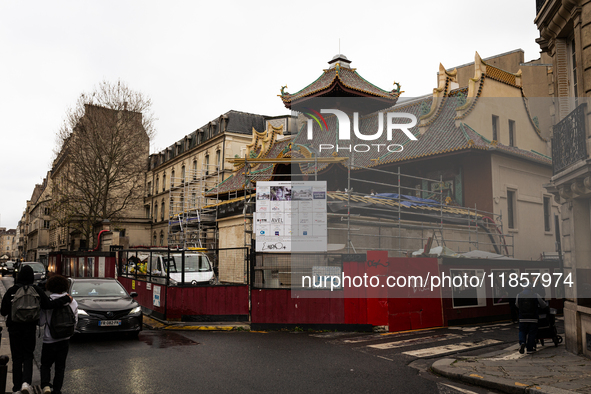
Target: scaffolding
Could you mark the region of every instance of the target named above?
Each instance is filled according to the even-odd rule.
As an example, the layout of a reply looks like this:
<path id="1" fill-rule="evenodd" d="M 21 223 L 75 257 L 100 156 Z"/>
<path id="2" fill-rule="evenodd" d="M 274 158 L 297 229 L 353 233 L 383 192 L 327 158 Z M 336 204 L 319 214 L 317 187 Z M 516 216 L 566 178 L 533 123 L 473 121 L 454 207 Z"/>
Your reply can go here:
<path id="1" fill-rule="evenodd" d="M 342 163 L 347 169 L 339 182 L 344 191 L 331 189 L 327 193 L 327 224 L 328 246 L 327 252 L 315 253 L 257 253 L 250 272 L 254 285 L 260 287 L 291 288 L 291 273 L 310 275 L 313 266 L 332 266 L 336 263 L 331 256 L 336 253 L 353 255 L 377 250 L 386 251 L 390 257 L 430 256 L 440 253 L 447 256 L 474 251 L 478 255 L 488 252 L 509 257 L 514 257 L 514 235 L 504 233 L 501 213 L 492 213 L 476 208 L 450 204 L 444 191 L 445 181 L 441 175 L 438 180 L 401 173 L 401 168 L 392 166 L 386 169 L 356 165 L 354 157 L 314 157 L 310 158 L 284 158 L 270 159 L 232 158 L 227 161 L 241 166 L 235 176 L 244 176 L 244 188 L 227 195 L 227 203 L 236 204 L 243 202 L 242 214 L 244 233 L 243 249 L 253 251 L 255 238 L 253 225 L 256 213 L 256 183 L 262 181 L 299 181 L 306 180 L 335 182 L 334 175 L 322 174 L 322 166 L 329 163 Z M 240 271 L 241 267 L 222 256 L 218 259 L 220 276 L 224 281 L 241 284 L 239 272 L 233 280 L 227 272 Z M 270 168 L 277 169 L 276 165 L 292 165 L 288 173 L 270 172 Z M 202 214 L 221 207 L 225 203 L 221 201 L 217 204 L 202 208 Z"/>
<path id="2" fill-rule="evenodd" d="M 471 207 L 449 205 L 443 189 L 444 179 L 433 179 L 403 174 L 398 166 L 396 172 L 357 165 L 354 156 L 347 160 L 346 191 L 329 191 L 328 232 L 330 244 L 343 244 L 345 253 L 358 253 L 370 250 L 384 250 L 395 256 L 408 256 L 410 252 L 429 246 L 440 246 L 450 252 L 463 253 L 473 251 L 485 251 L 510 257 L 514 256 L 514 235 L 504 233 L 502 214 L 479 210 L 477 206 Z M 268 180 L 269 174 L 251 169 L 258 164 L 287 164 L 308 166 L 309 172 L 283 174 L 279 176 L 295 180 L 307 179 L 322 180 L 318 173 L 318 164 L 328 159 L 312 157 L 308 159 L 233 159 L 244 163 L 245 184 L 244 189 L 244 246 L 251 248 L 253 236 L 253 213 L 255 209 L 255 188 L 257 180 Z M 374 196 L 370 191 L 375 188 L 391 192 L 393 197 Z M 414 197 L 431 200 L 429 204 L 417 202 Z M 375 174 L 372 180 L 368 180 L 367 174 Z M 340 204 L 343 214 L 336 208 Z M 362 171 L 366 177 L 358 176 Z"/>
<path id="3" fill-rule="evenodd" d="M 172 177 L 169 198 L 168 245 L 172 248 L 180 248 L 184 249 L 192 247 L 216 249 L 218 242 L 217 219 L 217 209 L 210 206 L 219 203 L 218 194 L 205 197 L 206 192 L 220 183 L 221 173 L 216 165 L 208 165 L 204 163 L 200 170 L 185 170 L 180 177 Z"/>

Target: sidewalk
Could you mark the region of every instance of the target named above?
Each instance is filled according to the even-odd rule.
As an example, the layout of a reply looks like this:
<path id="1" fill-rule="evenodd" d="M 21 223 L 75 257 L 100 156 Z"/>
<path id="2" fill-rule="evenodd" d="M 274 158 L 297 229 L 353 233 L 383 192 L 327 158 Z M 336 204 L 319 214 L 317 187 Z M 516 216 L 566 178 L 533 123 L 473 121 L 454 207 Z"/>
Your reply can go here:
<path id="1" fill-rule="evenodd" d="M 448 378 L 508 393 L 545 393 L 549 394 L 572 393 L 591 393 L 591 360 L 585 357 L 575 355 L 566 351 L 564 345 L 554 346 L 551 342 L 545 346 L 538 346 L 538 350 L 534 355 L 519 354 L 517 344 L 503 350 L 481 356 L 453 359 L 449 358 L 436 361 L 432 366 L 433 371 Z"/>

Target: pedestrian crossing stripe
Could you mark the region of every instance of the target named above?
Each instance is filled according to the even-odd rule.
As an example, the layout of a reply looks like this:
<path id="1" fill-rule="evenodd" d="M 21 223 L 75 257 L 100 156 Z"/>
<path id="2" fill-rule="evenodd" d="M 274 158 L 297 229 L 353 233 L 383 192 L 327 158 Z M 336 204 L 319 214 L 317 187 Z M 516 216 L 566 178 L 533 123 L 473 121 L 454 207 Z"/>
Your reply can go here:
<path id="1" fill-rule="evenodd" d="M 391 337 L 386 337 L 385 334 L 375 334 L 373 335 L 368 335 L 346 339 L 342 340 L 343 343 L 347 343 L 352 344 L 373 341 L 387 339 L 394 339 Z M 408 333 L 393 334 L 396 338 L 416 335 L 416 332 L 406 332 Z M 425 331 L 420 334 L 422 334 L 434 332 L 432 330 L 430 331 Z"/>
<path id="2" fill-rule="evenodd" d="M 441 354 L 458 352 L 496 344 L 498 343 L 502 343 L 502 341 L 495 340 L 491 339 L 481 341 L 477 342 L 465 342 L 454 344 L 444 345 L 436 347 L 426 348 L 413 351 L 403 352 L 402 354 L 408 355 L 420 358 L 423 358 L 432 356 L 436 356 Z"/>
<path id="3" fill-rule="evenodd" d="M 463 338 L 463 335 L 453 334 L 442 334 L 433 336 L 417 338 L 385 343 L 378 344 L 372 345 L 368 345 L 368 347 L 382 350 L 398 348 L 407 346 L 411 346 L 417 344 L 442 341 L 454 339 Z"/>
<path id="4" fill-rule="evenodd" d="M 458 387 L 448 384 L 442 383 L 441 385 L 445 386 L 449 388 L 455 393 L 475 394 L 477 393 L 463 388 Z M 438 382 L 438 386 L 440 386 L 440 385 Z M 448 392 L 450 391 L 445 390 Z M 441 388 L 440 391 L 441 393 Z"/>

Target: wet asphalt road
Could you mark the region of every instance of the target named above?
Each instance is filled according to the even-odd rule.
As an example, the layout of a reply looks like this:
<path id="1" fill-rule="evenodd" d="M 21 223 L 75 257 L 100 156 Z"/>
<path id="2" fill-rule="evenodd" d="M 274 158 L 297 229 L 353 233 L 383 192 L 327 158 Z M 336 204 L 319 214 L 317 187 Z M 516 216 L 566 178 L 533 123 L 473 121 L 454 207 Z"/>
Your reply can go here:
<path id="1" fill-rule="evenodd" d="M 371 355 L 353 351 L 346 347 L 333 345 L 304 333 L 271 332 L 266 334 L 243 332 L 166 332 L 144 331 L 137 340 L 125 338 L 85 338 L 72 342 L 65 387 L 77 389 L 64 392 L 103 393 L 169 393 L 173 392 L 244 393 L 339 393 L 346 392 L 369 393 L 401 392 L 432 393 L 437 391 L 434 382 L 420 378 L 417 370 L 404 366 L 404 362 L 394 365 Z"/>
<path id="2" fill-rule="evenodd" d="M 489 390 L 457 384 L 434 375 L 427 370 L 435 360 L 447 355 L 416 357 L 405 353 L 445 345 L 494 339 L 499 341 L 496 345 L 473 349 L 456 354 L 473 355 L 486 353 L 512 345 L 517 337 L 517 326 L 509 324 L 493 324 L 469 327 L 456 327 L 391 335 L 328 332 L 320 333 L 298 332 L 200 332 L 143 331 L 137 339 L 124 336 L 82 336 L 72 341 L 68 361 L 64 393 L 210 393 L 432 393 L 460 393 L 453 388 L 461 388 L 469 392 L 489 393 Z"/>

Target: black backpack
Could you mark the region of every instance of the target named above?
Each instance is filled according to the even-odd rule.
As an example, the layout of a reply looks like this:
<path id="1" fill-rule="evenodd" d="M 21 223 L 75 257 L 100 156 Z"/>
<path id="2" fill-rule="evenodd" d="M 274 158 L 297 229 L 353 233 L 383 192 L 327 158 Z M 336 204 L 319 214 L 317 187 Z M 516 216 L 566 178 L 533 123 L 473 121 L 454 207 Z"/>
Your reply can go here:
<path id="1" fill-rule="evenodd" d="M 16 323 L 30 323 L 38 321 L 40 316 L 40 297 L 33 285 L 23 285 L 18 288 L 12 300 L 11 317 L 12 321 Z"/>
<path id="2" fill-rule="evenodd" d="M 51 335 L 54 339 L 62 339 L 71 337 L 74 333 L 76 325 L 76 319 L 74 313 L 68 303 L 66 305 L 53 309 L 49 326 L 50 331 Z"/>

